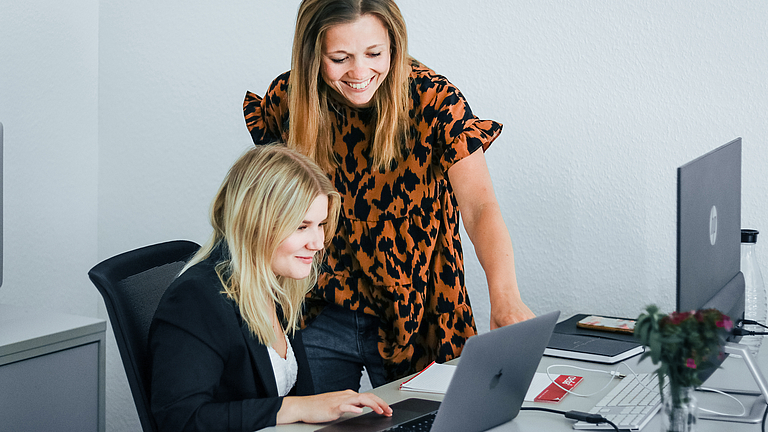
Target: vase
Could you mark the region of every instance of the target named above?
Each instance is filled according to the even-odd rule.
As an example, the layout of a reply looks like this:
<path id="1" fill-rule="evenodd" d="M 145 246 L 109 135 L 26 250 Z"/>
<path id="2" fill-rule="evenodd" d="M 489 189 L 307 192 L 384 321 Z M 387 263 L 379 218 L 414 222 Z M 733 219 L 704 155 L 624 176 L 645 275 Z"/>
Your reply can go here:
<path id="1" fill-rule="evenodd" d="M 663 396 L 662 413 L 662 432 L 695 432 L 698 415 L 697 399 L 694 396 L 694 389 L 691 387 L 680 387 L 674 388 L 670 385 Z"/>

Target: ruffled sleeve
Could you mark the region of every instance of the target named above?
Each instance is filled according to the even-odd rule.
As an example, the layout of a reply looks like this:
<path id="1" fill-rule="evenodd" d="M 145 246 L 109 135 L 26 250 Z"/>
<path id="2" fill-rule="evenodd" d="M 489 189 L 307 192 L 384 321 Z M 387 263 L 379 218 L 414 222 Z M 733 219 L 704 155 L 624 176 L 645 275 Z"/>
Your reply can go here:
<path id="1" fill-rule="evenodd" d="M 263 99 L 250 91 L 246 92 L 243 104 L 243 108 L 246 125 L 255 144 L 265 144 L 277 141 L 286 141 L 288 131 L 288 102 L 287 98 L 289 71 L 274 79 Z"/>
<path id="2" fill-rule="evenodd" d="M 473 153 L 481 147 L 485 152 L 501 133 L 502 125 L 492 120 L 483 120 L 475 118 L 471 118 L 461 122 L 457 122 L 445 129 L 445 134 L 446 146 L 445 151 L 440 159 L 440 164 L 445 172 L 455 163 Z M 454 135 L 454 131 L 459 132 Z"/>
<path id="3" fill-rule="evenodd" d="M 501 134 L 502 124 L 492 120 L 482 120 L 476 117 L 461 92 L 443 76 L 438 74 L 421 64 L 413 66 L 413 91 L 415 103 L 419 103 L 425 121 L 421 123 L 421 127 L 428 126 L 427 130 L 420 131 L 425 135 L 434 134 L 434 150 L 437 163 L 445 173 L 452 165 L 481 148 L 486 151 L 494 140 Z"/>

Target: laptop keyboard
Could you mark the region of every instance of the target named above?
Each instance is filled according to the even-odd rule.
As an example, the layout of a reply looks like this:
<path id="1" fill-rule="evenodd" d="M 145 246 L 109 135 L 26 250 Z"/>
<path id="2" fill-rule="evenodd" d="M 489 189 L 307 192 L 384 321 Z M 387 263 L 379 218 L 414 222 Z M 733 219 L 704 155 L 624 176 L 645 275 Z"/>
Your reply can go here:
<path id="1" fill-rule="evenodd" d="M 645 374 L 628 375 L 589 411 L 589 413 L 599 414 L 616 424 L 620 430 L 639 431 L 654 416 L 661 406 L 660 395 L 658 388 L 658 379 L 656 373 L 643 373 Z M 579 421 L 573 425 L 573 429 L 596 430 L 614 430 L 609 424 L 605 423 L 597 425 Z M 665 380 L 665 389 L 669 381 Z"/>
<path id="2" fill-rule="evenodd" d="M 437 414 L 437 411 L 435 411 L 421 416 L 409 421 L 385 430 L 384 432 L 429 432 Z"/>

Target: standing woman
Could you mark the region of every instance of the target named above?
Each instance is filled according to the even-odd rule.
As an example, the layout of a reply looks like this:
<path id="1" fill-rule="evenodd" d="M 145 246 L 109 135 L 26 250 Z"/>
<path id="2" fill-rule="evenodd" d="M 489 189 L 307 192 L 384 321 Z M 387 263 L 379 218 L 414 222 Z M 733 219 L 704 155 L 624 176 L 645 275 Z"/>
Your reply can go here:
<path id="1" fill-rule="evenodd" d="M 163 296 L 151 324 L 149 339 L 151 358 L 151 409 L 160 431 L 252 431 L 280 423 L 331 421 L 345 412 L 360 412 L 365 405 L 382 414 L 391 415 L 391 409 L 379 398 L 371 394 L 358 394 L 350 390 L 313 396 L 313 385 L 300 335 L 294 333 L 306 293 L 314 285 L 324 245 L 335 229 L 339 207 L 339 196 L 324 173 L 308 158 L 283 146 L 260 146 L 245 153 L 231 168 L 212 203 L 211 220 L 214 230 L 210 239 L 193 257 Z"/>
<path id="2" fill-rule="evenodd" d="M 292 69 L 274 80 L 263 99 L 249 92 L 244 102 L 245 121 L 256 145 L 279 139 L 312 158 L 327 172 L 342 197 L 340 220 L 316 288 L 309 294 L 303 334 L 317 390 L 358 389 L 363 365 L 375 386 L 425 368 L 431 361 L 444 362 L 459 355 L 467 338 L 477 333 L 464 281 L 463 257 L 459 233 L 459 209 L 488 281 L 491 305 L 491 329 L 534 317 L 523 302 L 517 286 L 512 243 L 495 197 L 484 153 L 501 131 L 501 123 L 476 118 L 461 93 L 448 80 L 408 56 L 405 21 L 393 0 L 303 0 L 299 8 L 293 45 Z"/>

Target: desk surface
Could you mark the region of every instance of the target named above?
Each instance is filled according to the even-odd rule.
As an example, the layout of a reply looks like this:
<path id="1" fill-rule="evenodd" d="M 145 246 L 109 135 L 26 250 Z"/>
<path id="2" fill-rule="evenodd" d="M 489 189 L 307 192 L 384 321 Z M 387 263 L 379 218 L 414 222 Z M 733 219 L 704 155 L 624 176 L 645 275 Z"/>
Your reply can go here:
<path id="1" fill-rule="evenodd" d="M 0 304 L 0 361 L 4 357 L 24 351 L 55 344 L 61 341 L 101 334 L 106 331 L 106 320 L 37 310 L 29 310 L 6 304 Z"/>
<path id="2" fill-rule="evenodd" d="M 559 415 L 536 411 L 522 411 L 515 419 L 505 424 L 492 429 L 491 431 L 537 432 L 546 431 L 573 431 L 572 427 L 573 421 Z M 723 388 L 758 391 L 742 359 L 731 356 L 724 362 L 723 366 L 706 382 L 705 387 Z M 568 395 L 562 402 L 555 404 L 525 402 L 523 406 L 538 406 L 566 411 L 571 410 L 587 411 L 616 385 L 612 383 L 594 396 L 587 398 Z M 575 390 L 582 394 L 591 394 L 601 389 L 610 377 L 602 373 L 563 368 L 553 368 L 550 372 L 580 375 L 585 379 Z M 390 404 L 411 397 L 440 400 L 442 395 L 403 391 L 399 390 L 400 380 L 372 390 Z M 696 392 L 700 407 L 727 413 L 738 413 L 741 409 L 734 401 L 716 394 Z M 758 424 L 727 423 L 700 419 L 698 425 L 698 432 L 718 432 L 726 429 L 732 432 L 753 431 L 760 431 L 762 427 Z M 616 366 L 560 359 L 544 356 L 537 371 L 543 372 L 551 365 L 571 365 L 590 369 L 613 370 Z M 308 432 L 317 430 L 325 425 L 301 424 L 292 424 L 262 429 L 262 431 L 287 432 Z M 637 373 L 654 371 L 654 365 L 648 360 L 638 363 L 639 355 L 625 362 Z M 764 347 L 761 351 L 758 362 L 764 374 L 768 373 L 768 348 Z M 658 431 L 661 427 L 661 420 L 658 413 L 642 431 Z M 738 396 L 749 408 L 756 397 L 750 396 Z M 622 365 L 619 370 L 625 374 L 629 371 Z"/>

